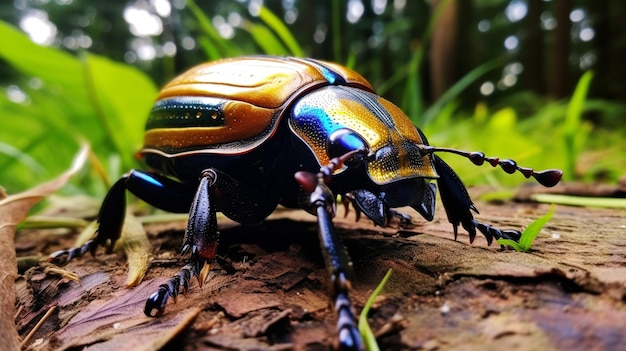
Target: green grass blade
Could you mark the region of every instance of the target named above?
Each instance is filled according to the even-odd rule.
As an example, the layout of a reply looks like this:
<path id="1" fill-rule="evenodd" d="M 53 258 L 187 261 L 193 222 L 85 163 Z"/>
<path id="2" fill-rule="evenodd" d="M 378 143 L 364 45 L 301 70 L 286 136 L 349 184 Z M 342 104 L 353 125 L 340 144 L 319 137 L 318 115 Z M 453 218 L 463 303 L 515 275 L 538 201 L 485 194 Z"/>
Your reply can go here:
<path id="1" fill-rule="evenodd" d="M 579 145 L 583 144 L 585 134 L 583 128 L 581 128 L 582 112 L 593 75 L 592 71 L 586 71 L 581 77 L 578 82 L 568 105 L 566 112 L 564 127 L 564 137 L 566 152 L 566 167 L 564 175 L 567 179 L 571 179 L 575 176 L 576 161 L 579 151 Z"/>
<path id="2" fill-rule="evenodd" d="M 473 69 L 460 79 L 441 96 L 424 114 L 422 118 L 422 125 L 425 126 L 432 122 L 446 105 L 456 98 L 469 86 L 482 76 L 488 72 L 503 65 L 502 59 L 494 59 L 483 64 Z"/>
<path id="3" fill-rule="evenodd" d="M 363 339 L 367 350 L 372 351 L 378 351 L 379 349 L 374 335 L 367 321 L 367 316 L 377 296 L 379 295 L 390 276 L 392 272 L 392 269 L 389 269 L 381 281 L 376 288 L 372 293 L 368 299 L 359 317 L 358 327 L 361 335 Z"/>
<path id="4" fill-rule="evenodd" d="M 263 24 L 244 20 L 242 24 L 242 28 L 250 33 L 254 41 L 261 49 L 266 54 L 283 56 L 288 55 L 288 50 L 274 33 L 267 27 Z"/>
<path id="5" fill-rule="evenodd" d="M 280 18 L 279 18 L 265 6 L 261 6 L 259 17 L 271 30 L 275 32 L 279 39 L 284 43 L 288 50 L 289 54 L 300 57 L 304 56 L 304 52 L 296 40 L 287 27 Z"/>
<path id="6" fill-rule="evenodd" d="M 423 125 L 422 120 L 422 113 L 425 103 L 422 94 L 422 90 L 419 81 L 419 68 L 423 55 L 423 51 L 421 45 L 413 54 L 409 63 L 407 71 L 405 87 L 402 102 L 402 108 L 413 122 L 415 124 L 421 126 Z"/>
<path id="7" fill-rule="evenodd" d="M 217 60 L 223 57 L 221 53 L 216 48 L 212 40 L 211 40 L 206 36 L 201 36 L 198 38 L 198 42 L 200 46 L 203 50 L 205 54 L 210 61 Z"/>
<path id="8" fill-rule="evenodd" d="M 502 239 L 498 239 L 497 241 L 500 245 L 512 247 L 515 251 L 520 252 L 524 252 L 525 250 L 515 241 L 510 239 L 506 239 L 500 238 Z"/>
<path id="9" fill-rule="evenodd" d="M 520 239 L 520 245 L 526 252 L 531 248 L 532 244 L 546 223 L 551 219 L 554 212 L 554 205 L 551 206 L 548 212 L 531 223 L 523 232 Z"/>
<path id="10" fill-rule="evenodd" d="M 13 146 L 0 141 L 0 154 L 4 154 L 9 158 L 14 160 L 22 164 L 28 168 L 31 172 L 35 173 L 44 172 L 45 168 L 38 162 L 29 155 L 23 150 L 18 149 Z"/>
<path id="11" fill-rule="evenodd" d="M 186 0 L 186 4 L 187 6 L 198 22 L 198 24 L 208 40 L 212 43 L 213 49 L 206 51 L 207 45 L 203 45 L 210 60 L 214 60 L 225 57 L 232 57 L 240 55 L 242 53 L 235 44 L 221 37 L 217 30 L 213 26 L 210 19 L 206 15 L 193 0 Z"/>
<path id="12" fill-rule="evenodd" d="M 548 212 L 544 215 L 538 218 L 530 224 L 528 226 L 522 233 L 520 238 L 519 243 L 509 239 L 498 239 L 497 242 L 501 245 L 513 247 L 516 251 L 520 252 L 528 252 L 536 238 L 545 224 L 550 220 L 554 212 L 554 204 L 552 204 Z"/>
<path id="13" fill-rule="evenodd" d="M 391 88 L 400 83 L 404 79 L 406 78 L 408 73 L 409 66 L 405 64 L 396 68 L 391 76 L 375 88 L 377 92 L 380 96 L 384 96 Z"/>

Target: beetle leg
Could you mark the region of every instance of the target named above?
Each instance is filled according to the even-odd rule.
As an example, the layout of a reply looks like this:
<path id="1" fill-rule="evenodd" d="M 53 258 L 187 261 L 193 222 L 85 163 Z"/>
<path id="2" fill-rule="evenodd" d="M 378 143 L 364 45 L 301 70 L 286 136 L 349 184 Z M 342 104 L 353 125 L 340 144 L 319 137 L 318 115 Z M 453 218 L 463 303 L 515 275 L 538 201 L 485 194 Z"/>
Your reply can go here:
<path id="1" fill-rule="evenodd" d="M 176 298 L 181 289 L 187 290 L 192 276 L 198 278 L 201 285 L 208 274 L 209 263 L 215 259 L 218 240 L 216 209 L 212 200 L 211 187 L 216 182 L 216 173 L 209 168 L 202 173 L 197 191 L 191 205 L 187 228 L 184 236 L 181 254 L 191 253 L 189 262 L 167 282 L 159 286 L 158 290 L 147 299 L 144 312 L 148 316 L 156 316 L 163 313 L 168 297 Z"/>
<path id="2" fill-rule="evenodd" d="M 98 215 L 98 228 L 96 238 L 87 242 L 80 247 L 62 250 L 52 253 L 49 258 L 50 262 L 60 265 L 66 264 L 74 258 L 81 257 L 88 252 L 94 253 L 99 246 L 104 246 L 109 253 L 120 236 L 125 216 L 126 206 L 125 190 L 127 189 L 141 199 L 152 205 L 171 212 L 186 212 L 189 208 L 191 200 L 188 189 L 180 183 L 162 176 L 135 170 L 131 170 L 117 181 L 110 189 L 104 199 Z"/>
<path id="3" fill-rule="evenodd" d="M 310 195 L 309 202 L 317 217 L 319 239 L 326 266 L 329 272 L 332 284 L 333 297 L 337 316 L 338 350 L 363 350 L 363 344 L 358 329 L 353 307 L 349 295 L 351 286 L 348 274 L 351 267 L 351 263 L 347 253 L 336 232 L 332 220 L 336 208 L 335 196 L 325 184 L 325 180 L 330 180 L 331 176 L 335 169 L 342 167 L 343 163 L 353 155 L 364 151 L 354 151 L 337 158 L 332 159 L 330 164 L 321 168 L 319 173 L 315 176 L 305 172 L 298 172 L 295 177 L 305 189 L 312 190 Z"/>
<path id="4" fill-rule="evenodd" d="M 479 212 L 472 202 L 464 185 L 458 176 L 449 165 L 436 155 L 433 155 L 433 159 L 435 168 L 440 177 L 437 181 L 441 197 L 449 222 L 453 225 L 455 241 L 457 239 L 459 223 L 469 234 L 471 244 L 476 236 L 476 227 L 485 237 L 489 245 L 492 243 L 494 236 L 496 239 L 505 238 L 518 241 L 522 233 L 516 230 L 501 230 L 495 227 L 477 222 L 470 211 Z"/>
<path id="5" fill-rule="evenodd" d="M 332 220 L 335 202 L 333 193 L 330 190 L 321 180 L 311 195 L 310 200 L 311 204 L 315 209 L 317 215 L 318 225 L 318 233 L 322 250 L 330 275 L 335 303 L 335 308 L 337 315 L 337 326 L 339 349 L 346 350 L 358 350 L 362 349 L 361 340 L 356 323 L 356 319 L 349 296 L 350 282 L 348 278 L 348 271 L 351 264 L 346 251 L 336 233 Z"/>
<path id="6" fill-rule="evenodd" d="M 415 227 L 414 223 L 413 225 L 412 217 L 409 215 L 394 209 L 389 209 L 390 216 L 395 219 L 395 222 L 400 229 L 411 229 Z"/>
<path id="7" fill-rule="evenodd" d="M 388 225 L 390 215 L 388 206 L 383 202 L 379 195 L 363 189 L 359 189 L 351 192 L 354 206 L 360 210 L 378 226 L 385 227 Z"/>

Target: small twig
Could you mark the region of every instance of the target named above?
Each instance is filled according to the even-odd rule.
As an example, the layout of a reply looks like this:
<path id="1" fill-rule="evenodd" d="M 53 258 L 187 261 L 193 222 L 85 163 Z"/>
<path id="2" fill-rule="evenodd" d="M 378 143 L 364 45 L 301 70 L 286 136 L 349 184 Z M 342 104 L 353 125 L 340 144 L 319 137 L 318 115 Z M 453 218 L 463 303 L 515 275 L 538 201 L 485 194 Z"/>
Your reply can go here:
<path id="1" fill-rule="evenodd" d="M 41 319 L 28 334 L 22 341 L 20 345 L 20 349 L 23 349 L 24 347 L 43 324 L 52 314 L 56 309 L 56 306 L 52 306 Z"/>
<path id="2" fill-rule="evenodd" d="M 79 276 L 75 273 L 58 267 L 46 267 L 44 271 L 47 274 L 53 274 L 61 276 L 63 278 L 69 279 L 73 281 L 79 282 L 80 280 Z"/>
<path id="3" fill-rule="evenodd" d="M 24 309 L 24 305 L 20 305 L 16 311 L 14 315 L 14 319 L 18 319 L 17 318 L 23 309 Z"/>

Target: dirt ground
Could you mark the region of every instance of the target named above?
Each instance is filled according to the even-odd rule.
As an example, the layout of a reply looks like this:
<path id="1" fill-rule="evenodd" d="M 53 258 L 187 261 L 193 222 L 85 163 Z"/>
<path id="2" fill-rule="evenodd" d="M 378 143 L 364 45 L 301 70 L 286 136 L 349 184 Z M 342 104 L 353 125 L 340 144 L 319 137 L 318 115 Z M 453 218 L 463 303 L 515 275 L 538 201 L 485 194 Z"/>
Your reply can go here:
<path id="1" fill-rule="evenodd" d="M 388 269 L 393 269 L 392 276 L 369 314 L 369 321 L 382 350 L 619 350 L 626 344 L 626 211 L 556 206 L 554 216 L 537 239 L 530 253 L 501 250 L 497 244 L 489 246 L 480 234 L 472 245 L 463 231 L 456 242 L 444 211 L 439 204 L 434 222 L 426 222 L 411 210 L 405 211 L 415 219 L 413 229 L 379 228 L 366 219 L 356 222 L 352 211 L 345 219 L 341 208 L 335 222 L 354 264 L 353 299 L 358 312 Z M 64 267 L 77 274 L 81 282 L 59 277 L 41 267 L 32 270 L 17 281 L 18 311 L 16 322 L 23 338 L 52 306 L 56 306 L 27 345 L 32 350 L 266 350 L 327 350 L 335 340 L 333 311 L 328 293 L 328 280 L 317 241 L 315 218 L 305 212 L 280 210 L 258 226 L 241 226 L 222 218 L 220 225 L 220 251 L 233 262 L 236 272 L 231 274 L 215 266 L 206 283 L 201 286 L 194 279 L 188 292 L 169 304 L 161 318 L 144 317 L 143 310 L 145 299 L 179 269 L 183 262 L 178 256 L 185 222 L 147 225 L 154 259 L 143 282 L 135 288 L 125 288 L 126 263 L 124 255 L 99 253 L 95 259 L 88 255 Z M 521 228 L 548 211 L 549 206 L 525 202 L 486 203 L 476 200 L 480 213 L 477 220 L 502 228 Z M 72 242 L 73 235 L 61 236 L 24 231 L 15 239 L 19 256 L 51 252 Z"/>

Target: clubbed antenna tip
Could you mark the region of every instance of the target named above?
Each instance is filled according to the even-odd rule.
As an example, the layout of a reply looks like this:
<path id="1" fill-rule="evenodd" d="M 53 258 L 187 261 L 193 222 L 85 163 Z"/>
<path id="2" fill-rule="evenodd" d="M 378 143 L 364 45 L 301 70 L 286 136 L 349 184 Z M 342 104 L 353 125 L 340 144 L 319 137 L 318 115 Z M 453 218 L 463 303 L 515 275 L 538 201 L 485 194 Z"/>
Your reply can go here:
<path id="1" fill-rule="evenodd" d="M 497 167 L 499 165 L 506 173 L 511 174 L 517 171 L 521 173 L 527 178 L 533 177 L 540 184 L 547 187 L 553 187 L 561 180 L 563 173 L 561 170 L 555 169 L 551 169 L 540 171 L 535 171 L 531 168 L 521 167 L 513 160 L 509 159 L 505 159 L 501 160 L 496 157 L 486 157 L 484 153 L 480 152 L 468 152 L 460 150 L 448 148 L 436 147 L 425 145 L 421 147 L 422 155 L 427 155 L 436 152 L 444 152 L 453 153 L 465 157 L 471 161 L 476 165 L 482 165 L 485 161 L 493 167 Z"/>

